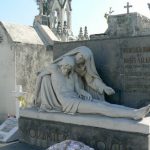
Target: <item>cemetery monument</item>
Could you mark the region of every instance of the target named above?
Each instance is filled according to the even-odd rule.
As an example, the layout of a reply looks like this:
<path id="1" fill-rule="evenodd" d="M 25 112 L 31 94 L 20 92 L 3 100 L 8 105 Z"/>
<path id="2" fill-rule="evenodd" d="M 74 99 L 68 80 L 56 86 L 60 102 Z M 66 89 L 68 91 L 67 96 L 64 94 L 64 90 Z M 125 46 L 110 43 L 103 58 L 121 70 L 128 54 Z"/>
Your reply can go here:
<path id="1" fill-rule="evenodd" d="M 33 27 L 0 22 L 0 35 L 1 65 L 1 69 L 0 80 L 4 86 L 1 90 L 1 97 L 5 102 L 5 107 L 1 107 L 0 111 L 6 115 L 9 111 L 15 113 L 15 97 L 13 102 L 11 93 L 17 85 L 23 85 L 23 91 L 26 91 L 26 98 L 28 102 L 32 100 L 34 104 L 32 108 L 20 109 L 19 120 L 20 141 L 47 148 L 56 143 L 69 139 L 82 142 L 97 150 L 150 150 L 149 138 L 150 132 L 150 119 L 149 115 L 150 99 L 150 74 L 149 70 L 150 62 L 150 19 L 138 13 L 131 13 L 129 9 L 132 7 L 128 2 L 126 6 L 127 14 L 112 15 L 113 12 L 111 8 L 107 17 L 108 29 L 102 34 L 91 35 L 89 40 L 87 29 L 85 26 L 84 33 L 81 27 L 78 39 L 74 39 L 71 26 L 71 0 L 37 0 L 39 7 L 39 15 L 35 17 L 34 23 Z M 17 122 L 12 122 L 14 129 L 14 133 L 6 121 L 7 127 L 5 127 L 5 122 L 1 129 L 9 133 L 5 136 L 14 134 L 14 138 L 18 133 L 18 129 Z M 35 75 L 38 70 L 38 76 Z M 11 141 L 13 137 L 9 136 Z M 9 59 L 8 63 L 4 62 Z M 12 108 L 9 108 L 10 104 Z"/>
<path id="2" fill-rule="evenodd" d="M 34 107 L 26 109 L 20 111 L 19 127 L 21 135 L 20 140 L 35 145 L 45 147 L 70 139 L 83 142 L 97 150 L 148 150 L 150 146 L 149 137 L 150 118 L 148 114 L 150 101 L 149 94 L 149 56 L 150 21 L 148 18 L 137 13 L 130 13 L 129 9 L 131 6 L 127 2 L 127 14 L 113 15 L 111 9 L 107 19 L 108 23 L 108 28 L 104 34 L 92 35 L 90 40 L 86 41 L 80 41 L 64 43 L 62 42 L 55 43 L 53 46 L 53 55 L 54 61 L 48 66 L 38 73 L 35 89 L 34 103 Z M 82 32 L 81 37 L 84 37 Z"/>
<path id="3" fill-rule="evenodd" d="M 104 93 L 111 95 L 116 92 L 111 88 L 104 84 L 102 80 L 99 76 L 96 70 L 92 53 L 90 49 L 86 47 L 78 47 L 61 57 L 54 61 L 54 63 L 48 67 L 45 71 L 43 71 L 38 75 L 36 91 L 35 100 L 36 105 L 40 107 L 40 111 L 44 111 L 49 112 L 54 110 L 66 113 L 73 114 L 77 113 L 94 114 L 99 114 L 108 116 L 113 117 L 131 118 L 137 120 L 144 118 L 148 114 L 150 110 L 150 106 L 149 105 L 140 109 L 134 109 L 117 105 L 111 104 L 105 102 Z"/>

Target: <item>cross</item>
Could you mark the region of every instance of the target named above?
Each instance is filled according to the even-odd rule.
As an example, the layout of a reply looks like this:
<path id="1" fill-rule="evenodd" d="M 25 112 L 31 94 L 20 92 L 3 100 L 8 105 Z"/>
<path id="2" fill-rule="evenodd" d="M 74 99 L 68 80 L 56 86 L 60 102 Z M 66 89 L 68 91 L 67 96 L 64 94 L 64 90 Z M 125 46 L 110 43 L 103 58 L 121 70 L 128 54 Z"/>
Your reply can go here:
<path id="1" fill-rule="evenodd" d="M 109 14 L 110 16 L 114 11 L 112 9 L 112 7 L 110 7 Z"/>
<path id="2" fill-rule="evenodd" d="M 19 100 L 19 98 L 23 96 L 23 95 L 27 93 L 25 92 L 23 92 L 22 87 L 22 85 L 17 85 L 16 88 L 16 90 L 11 92 L 15 94 L 14 95 L 16 98 L 16 117 L 18 120 L 19 116 L 19 111 L 21 104 Z"/>
<path id="3" fill-rule="evenodd" d="M 127 6 L 124 6 L 124 8 L 127 8 L 127 14 L 129 14 L 129 8 L 133 6 L 128 4 L 130 3 L 128 2 L 127 1 Z"/>

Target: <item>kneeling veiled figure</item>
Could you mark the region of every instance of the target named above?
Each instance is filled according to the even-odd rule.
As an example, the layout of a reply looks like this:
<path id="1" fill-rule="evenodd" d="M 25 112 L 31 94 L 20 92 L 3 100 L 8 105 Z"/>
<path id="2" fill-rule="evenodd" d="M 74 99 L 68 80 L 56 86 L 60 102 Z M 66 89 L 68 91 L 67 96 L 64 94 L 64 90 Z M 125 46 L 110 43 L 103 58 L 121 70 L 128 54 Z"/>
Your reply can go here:
<path id="1" fill-rule="evenodd" d="M 40 92 L 38 98 L 39 96 L 41 102 L 39 106 L 40 110 L 50 112 L 54 110 L 59 111 L 63 111 L 61 112 L 72 114 L 76 113 L 89 114 L 98 114 L 107 116 L 112 117 L 116 117 L 131 118 L 136 120 L 141 119 L 150 111 L 150 107 L 149 105 L 145 107 L 138 109 L 131 108 L 123 106 L 112 104 L 109 103 L 105 101 L 101 101 L 97 99 L 93 99 L 89 93 L 83 89 L 82 88 L 79 83 L 78 75 L 75 71 L 75 59 L 72 57 L 68 56 L 64 56 L 56 63 L 51 64 L 49 70 L 49 72 L 43 73 L 43 72 L 37 77 L 41 79 L 39 80 L 38 78 L 38 86 L 40 83 Z"/>
<path id="2" fill-rule="evenodd" d="M 75 61 L 75 65 L 74 70 L 76 73 L 80 81 L 79 82 L 80 86 L 88 92 L 94 99 L 98 99 L 101 101 L 105 101 L 104 94 L 111 95 L 115 93 L 115 91 L 110 87 L 105 84 L 102 80 L 97 71 L 95 66 L 93 54 L 91 50 L 88 47 L 84 46 L 80 46 L 82 47 L 78 47 L 72 50 L 55 60 L 54 63 L 56 63 L 60 61 L 64 56 L 68 56 L 73 57 L 73 58 Z M 90 96 L 89 98 L 91 98 Z"/>

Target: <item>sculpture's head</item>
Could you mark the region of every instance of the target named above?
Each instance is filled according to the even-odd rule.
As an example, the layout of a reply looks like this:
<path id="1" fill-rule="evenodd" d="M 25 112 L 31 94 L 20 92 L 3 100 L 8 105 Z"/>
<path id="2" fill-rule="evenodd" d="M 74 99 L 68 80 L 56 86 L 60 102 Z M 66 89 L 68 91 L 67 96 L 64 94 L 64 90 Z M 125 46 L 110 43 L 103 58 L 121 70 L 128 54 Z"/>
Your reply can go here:
<path id="1" fill-rule="evenodd" d="M 75 65 L 75 62 L 73 58 L 69 56 L 64 56 L 66 57 L 63 57 L 61 61 L 59 63 L 60 69 L 63 75 L 68 76 L 72 73 Z"/>
<path id="2" fill-rule="evenodd" d="M 86 63 L 87 61 L 91 59 L 92 56 L 93 58 L 93 55 L 91 51 L 88 47 L 84 46 L 80 47 L 79 47 L 73 50 L 76 51 L 75 57 L 75 61 L 77 65 L 80 65 L 81 63 L 81 65 Z"/>
<path id="3" fill-rule="evenodd" d="M 84 64 L 85 64 L 85 60 L 86 61 L 82 53 L 80 53 L 80 52 L 76 54 L 75 57 L 75 61 L 77 65 Z"/>
<path id="4" fill-rule="evenodd" d="M 54 61 L 53 63 L 56 63 L 62 59 L 63 57 L 68 56 L 74 56 L 75 60 L 75 63 L 79 65 L 82 64 L 83 64 L 92 59 L 93 55 L 91 50 L 87 47 L 85 46 L 80 46 L 82 47 L 78 47 L 65 54 L 59 58 Z"/>

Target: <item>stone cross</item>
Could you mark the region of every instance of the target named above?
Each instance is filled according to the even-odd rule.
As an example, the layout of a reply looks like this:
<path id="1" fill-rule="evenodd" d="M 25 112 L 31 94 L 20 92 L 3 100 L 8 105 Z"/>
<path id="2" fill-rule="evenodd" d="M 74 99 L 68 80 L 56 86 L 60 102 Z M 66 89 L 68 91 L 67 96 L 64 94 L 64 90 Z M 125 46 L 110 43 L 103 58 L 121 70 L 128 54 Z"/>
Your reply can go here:
<path id="1" fill-rule="evenodd" d="M 110 16 L 114 11 L 112 9 L 112 7 L 110 7 L 109 14 Z"/>
<path id="2" fill-rule="evenodd" d="M 127 6 L 124 6 L 124 8 L 127 8 L 127 14 L 129 14 L 129 10 L 131 6 L 132 8 L 132 5 L 129 5 L 129 2 L 127 2 Z"/>
<path id="3" fill-rule="evenodd" d="M 25 92 L 23 92 L 22 87 L 22 85 L 17 85 L 16 88 L 16 90 L 11 92 L 15 94 L 14 95 L 16 98 L 16 117 L 18 120 L 19 116 L 20 103 L 18 98 L 24 95 L 25 94 L 27 93 Z"/>
<path id="4" fill-rule="evenodd" d="M 114 12 L 112 9 L 112 8 L 111 6 L 108 13 L 106 12 L 104 16 L 108 21 L 108 17 Z"/>

